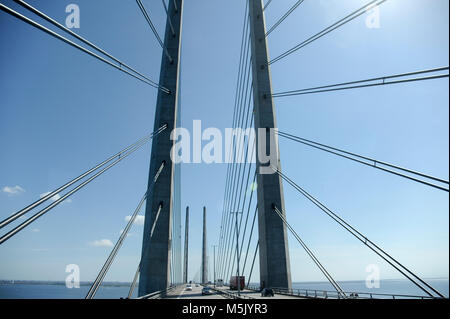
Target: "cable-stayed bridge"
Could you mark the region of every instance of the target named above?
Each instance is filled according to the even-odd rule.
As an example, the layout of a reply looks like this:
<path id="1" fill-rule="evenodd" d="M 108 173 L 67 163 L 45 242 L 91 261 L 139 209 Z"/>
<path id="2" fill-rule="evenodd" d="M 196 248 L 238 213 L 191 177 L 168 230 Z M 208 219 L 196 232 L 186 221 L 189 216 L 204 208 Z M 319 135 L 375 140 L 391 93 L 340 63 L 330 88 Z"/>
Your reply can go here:
<path id="1" fill-rule="evenodd" d="M 277 98 L 327 93 L 368 88 L 383 90 L 380 86 L 405 85 L 415 82 L 438 81 L 449 77 L 449 66 L 443 66 L 430 69 L 418 69 L 403 73 L 385 75 L 280 92 L 272 92 L 271 66 L 314 42 L 330 36 L 334 31 L 360 17 L 368 11 L 384 4 L 387 0 L 369 1 L 334 23 L 274 58 L 270 58 L 267 38 L 296 10 L 300 8 L 304 0 L 297 1 L 270 27 L 266 26 L 265 15 L 272 1 L 247 0 L 243 19 L 232 128 L 238 129 L 230 147 L 226 177 L 220 228 L 216 230 L 218 243 L 214 249 L 213 268 L 208 270 L 211 259 L 206 254 L 206 208 L 204 214 L 202 267 L 196 275 L 204 285 L 213 277 L 214 285 L 219 278 L 228 286 L 233 276 L 239 277 L 247 271 L 249 275 L 242 290 L 239 284 L 237 291 L 230 293 L 227 288 L 217 287 L 219 295 L 231 298 L 258 298 L 261 288 L 272 288 L 277 297 L 338 298 L 356 298 L 355 293 L 344 290 L 325 264 L 320 261 L 296 229 L 289 222 L 284 199 L 284 187 L 291 187 L 350 235 L 422 291 L 422 296 L 408 296 L 358 293 L 356 297 L 367 298 L 444 298 L 443 294 L 414 272 L 414 265 L 404 264 L 339 214 L 323 200 L 320 200 L 282 170 L 279 138 L 292 142 L 292 147 L 305 146 L 374 170 L 429 187 L 438 192 L 449 192 L 449 180 L 382 160 L 356 153 L 350 150 L 308 139 L 278 127 L 276 117 L 275 102 Z M 172 150 L 176 142 L 170 135 L 180 124 L 180 76 L 183 11 L 185 4 L 183 0 L 161 0 L 167 16 L 164 38 L 160 36 L 142 0 L 136 0 L 136 5 L 161 47 L 162 56 L 159 80 L 145 75 L 99 46 L 80 36 L 39 9 L 22 0 L 13 0 L 24 9 L 22 13 L 0 3 L 1 14 L 8 14 L 99 61 L 158 90 L 154 123 L 154 131 L 83 172 L 61 186 L 0 222 L 0 230 L 14 222 L 18 225 L 0 235 L 0 245 L 7 241 L 77 192 L 151 141 L 152 145 L 147 189 L 143 190 L 141 199 L 85 298 L 94 298 L 140 211 L 145 209 L 145 220 L 141 258 L 133 278 L 128 298 L 137 287 L 140 298 L 169 298 L 193 295 L 183 290 L 187 282 L 188 238 L 187 225 L 185 236 L 185 251 L 183 257 L 181 243 L 180 170 L 179 163 L 174 162 Z M 329 291 L 293 289 L 288 241 L 289 233 L 302 248 L 335 290 Z M 36 15 L 61 32 L 56 32 L 35 20 Z M 259 265 L 260 278 L 252 278 L 253 270 Z M 209 239 L 216 235 L 214 231 L 208 231 Z M 189 223 L 189 213 L 187 209 L 185 226 Z M 60 199 L 51 201 L 59 193 Z M 256 245 L 251 244 L 256 237 Z"/>

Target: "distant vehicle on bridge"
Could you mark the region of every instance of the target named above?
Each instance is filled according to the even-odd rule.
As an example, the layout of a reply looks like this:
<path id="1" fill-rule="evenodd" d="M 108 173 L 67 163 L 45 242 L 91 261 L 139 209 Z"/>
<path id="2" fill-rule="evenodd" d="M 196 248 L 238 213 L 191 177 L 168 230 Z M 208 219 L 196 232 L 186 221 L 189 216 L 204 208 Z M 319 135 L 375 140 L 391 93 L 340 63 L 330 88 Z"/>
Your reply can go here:
<path id="1" fill-rule="evenodd" d="M 230 290 L 238 290 L 238 282 L 239 284 L 239 290 L 243 290 L 245 287 L 245 276 L 238 276 L 240 277 L 235 276 L 231 276 L 230 279 Z"/>
<path id="2" fill-rule="evenodd" d="M 204 287 L 202 290 L 202 295 L 210 295 L 214 294 L 213 290 L 209 287 Z"/>
<path id="3" fill-rule="evenodd" d="M 274 297 L 274 293 L 272 289 L 268 288 L 264 288 L 261 292 L 261 297 Z"/>

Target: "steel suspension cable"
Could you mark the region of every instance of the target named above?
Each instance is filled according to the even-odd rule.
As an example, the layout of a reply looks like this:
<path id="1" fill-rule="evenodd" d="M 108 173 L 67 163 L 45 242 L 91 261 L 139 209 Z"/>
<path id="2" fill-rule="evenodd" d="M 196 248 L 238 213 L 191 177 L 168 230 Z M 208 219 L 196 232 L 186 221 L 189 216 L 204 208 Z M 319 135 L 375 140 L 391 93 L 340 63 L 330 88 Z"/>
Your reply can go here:
<path id="1" fill-rule="evenodd" d="M 133 77 L 146 84 L 163 91 L 167 93 L 171 92 L 166 88 L 161 86 L 155 82 L 144 76 L 140 73 L 134 70 L 132 72 L 128 71 L 129 67 L 127 69 L 123 69 L 121 66 L 126 64 L 121 64 L 121 62 L 117 65 L 93 52 L 64 37 L 23 15 L 0 3 L 0 10 L 1 10 L 34 27 L 60 40 L 101 61 Z"/>
<path id="2" fill-rule="evenodd" d="M 239 72 L 235 103 L 235 117 L 233 121 L 233 128 L 239 127 L 242 120 L 243 109 L 242 105 L 243 103 L 244 89 L 247 82 L 247 89 L 248 87 L 248 81 L 250 69 L 249 66 L 247 72 L 248 58 L 250 47 L 250 43 L 248 33 L 248 2 L 247 5 L 244 20 L 242 46 L 241 45 L 242 55 L 241 64 Z M 236 154 L 231 148 L 230 156 L 233 155 L 233 160 L 230 166 L 230 176 L 228 188 L 226 189 L 227 195 L 224 205 L 225 223 L 225 241 L 222 250 L 222 255 L 221 259 L 225 258 L 228 254 L 229 237 L 232 236 L 231 232 L 232 228 L 231 223 L 231 218 L 228 213 L 230 209 L 234 197 L 234 193 L 236 177 Z M 226 266 L 222 259 L 220 265 Z M 228 161 L 232 161 L 230 157 Z"/>
<path id="3" fill-rule="evenodd" d="M 369 10 L 383 3 L 388 0 L 373 0 L 364 6 L 350 14 L 344 18 L 340 20 L 316 34 L 299 44 L 288 50 L 282 54 L 271 60 L 268 64 L 272 64 L 284 58 L 311 43 L 342 26 L 360 16 Z"/>
<path id="4" fill-rule="evenodd" d="M 92 48 L 100 52 L 117 63 L 122 66 L 133 72 L 143 78 L 157 85 L 157 84 L 147 77 L 133 68 L 128 65 L 107 52 L 91 42 L 84 38 L 58 22 L 44 13 L 22 0 L 14 0 L 15 2 L 37 15 L 49 22 L 55 26 L 73 36 L 79 40 L 86 44 Z M 164 87 L 160 87 L 158 84 L 158 87 L 162 88 Z"/>
<path id="5" fill-rule="evenodd" d="M 407 73 L 392 75 L 388 76 L 348 82 L 316 87 L 273 93 L 271 97 L 282 97 L 303 95 L 321 93 L 345 90 L 372 87 L 405 83 L 437 79 L 449 77 L 449 74 L 441 74 L 411 78 L 395 80 L 396 81 L 385 81 L 390 79 L 406 77 L 420 74 L 440 72 L 449 69 L 448 65 L 447 67 L 438 68 Z M 367 83 L 369 82 L 377 82 L 375 83 Z"/>
<path id="6" fill-rule="evenodd" d="M 249 237 L 246 253 L 244 261 L 242 273 L 244 273 L 248 256 L 250 245 L 253 233 L 255 223 L 258 209 L 257 205 L 256 205 L 254 214 L 253 218 L 252 225 Z"/>
<path id="7" fill-rule="evenodd" d="M 238 73 L 238 79 L 236 89 L 232 127 L 234 128 L 238 127 L 241 118 L 242 110 L 242 100 L 243 92 L 245 85 L 245 81 L 247 73 L 245 73 L 247 68 L 249 47 L 248 26 L 247 20 L 248 14 L 248 3 L 247 3 L 244 20 L 242 36 L 241 43 L 241 50 L 239 66 Z M 234 168 L 235 160 L 231 156 L 235 157 L 235 152 L 231 152 L 232 149 L 230 144 L 230 149 L 228 161 L 231 175 L 229 182 L 234 181 Z M 231 195 L 230 194 L 230 189 L 225 189 L 228 193 L 227 196 Z M 230 183 L 228 186 L 230 187 Z M 228 200 L 229 198 L 225 198 Z"/>
<path id="8" fill-rule="evenodd" d="M 254 177 L 252 183 L 250 186 L 250 198 L 248 204 L 246 218 L 244 225 L 244 230 L 242 236 L 242 240 L 241 242 L 239 255 L 241 256 L 245 239 L 245 237 L 247 230 L 249 216 L 250 212 L 250 208 L 252 203 L 254 190 L 253 189 L 254 186 L 256 182 L 256 170 L 255 168 Z M 244 209 L 245 203 L 244 201 L 242 208 L 243 209 Z M 241 228 L 242 228 L 240 224 L 239 232 Z M 246 184 L 247 186 L 248 184 L 248 179 Z M 250 174 L 250 170 L 249 168 L 249 172 Z"/>
<path id="9" fill-rule="evenodd" d="M 169 24 L 169 25 L 171 29 L 172 35 L 175 36 L 175 33 L 171 18 L 169 15 L 168 9 L 166 4 L 165 0 L 162 0 L 163 6 L 165 10 Z"/>
<path id="10" fill-rule="evenodd" d="M 239 175 L 238 179 L 237 184 L 240 185 L 240 189 L 236 188 L 235 196 L 238 196 L 239 193 L 238 202 L 234 201 L 233 212 L 237 212 L 242 213 L 240 219 L 238 227 L 238 231 L 239 235 L 241 232 L 243 217 L 243 212 L 245 204 L 247 197 L 247 193 L 243 187 L 245 185 L 249 185 L 249 181 L 252 164 L 250 164 L 247 174 L 247 180 L 244 184 L 244 179 L 246 167 L 248 162 L 252 160 L 255 149 L 256 137 L 253 141 L 253 146 L 251 152 L 250 157 L 248 157 L 248 147 L 250 142 L 249 138 L 247 142 L 247 147 L 243 146 L 246 150 L 245 151 L 244 168 L 241 175 L 239 167 Z M 232 262 L 230 272 L 230 276 L 233 272 L 236 260 L 235 258 L 237 251 L 233 248 L 235 239 L 231 232 L 232 239 L 231 248 L 229 252 L 229 258 L 227 261 L 228 269 L 230 265 L 228 262 L 231 258 Z M 251 95 L 249 95 L 247 114 L 246 127 L 249 128 L 248 117 L 251 104 Z M 244 189 L 244 196 L 241 207 L 240 202 L 241 204 L 242 194 Z M 252 114 L 250 123 L 254 122 L 253 121 L 253 112 Z M 251 201 L 253 193 L 252 191 L 250 198 Z M 247 214 L 247 220 L 248 218 L 248 212 Z M 242 251 L 242 245 L 240 251 Z M 245 237 L 245 231 L 244 234 Z"/>
<path id="11" fill-rule="evenodd" d="M 296 8 L 299 8 L 297 7 L 305 1 L 303 0 L 299 0 L 273 25 L 266 33 L 265 35 L 266 37 L 278 27 L 291 13 L 295 11 Z"/>
<path id="12" fill-rule="evenodd" d="M 334 279 L 315 256 L 313 253 L 303 241 L 297 233 L 291 226 L 287 221 L 282 212 L 275 206 L 272 206 L 274 210 L 283 222 L 288 228 L 310 257 L 325 276 L 333 286 L 335 288 L 339 295 L 341 295 L 345 298 L 346 296 L 344 292 L 337 282 Z"/>
<path id="13" fill-rule="evenodd" d="M 140 274 L 140 272 L 141 262 L 140 262 L 135 273 L 132 283 L 130 286 L 130 289 L 127 298 L 130 299 L 131 299 L 133 293 L 136 286 L 137 280 Z"/>
<path id="14" fill-rule="evenodd" d="M 2 244 L 9 239 L 15 235 L 26 227 L 62 202 L 74 193 L 82 188 L 109 169 L 141 147 L 145 143 L 141 143 L 129 151 L 124 155 L 116 160 L 82 183 L 62 196 L 51 204 L 47 206 L 43 209 L 36 213 L 25 221 L 17 226 L 13 229 L 1 237 L 0 238 L 0 244 Z"/>
<path id="15" fill-rule="evenodd" d="M 173 60 L 169 53 L 167 48 L 164 44 L 160 37 L 145 8 L 141 1 L 142 0 L 136 0 L 136 2 L 149 25 L 152 31 L 160 45 L 171 64 Z"/>
<path id="16" fill-rule="evenodd" d="M 272 1 L 273 0 L 268 0 L 264 6 L 263 9 L 263 11 L 269 6 Z"/>
<path id="17" fill-rule="evenodd" d="M 229 235 L 228 240 L 228 244 L 226 247 L 225 263 L 223 264 L 226 266 L 225 275 L 227 279 L 227 274 L 231 264 L 229 259 L 233 259 L 233 268 L 235 259 L 233 258 L 234 252 L 235 237 L 233 232 L 234 226 L 230 218 Z M 238 176 L 235 180 L 236 180 L 234 189 L 233 194 L 231 199 L 232 205 L 227 212 L 231 217 L 233 212 L 241 212 L 235 207 L 239 208 L 240 206 L 241 195 L 241 191 L 238 192 L 239 184 L 242 191 L 242 184 L 243 183 L 239 183 L 239 180 L 243 179 L 244 175 L 245 174 L 241 174 L 241 167 L 239 167 L 239 171 Z M 236 200 L 238 195 L 239 193 L 239 201 Z M 242 221 L 242 214 L 241 219 Z M 236 218 L 237 220 L 237 215 Z"/>
<path id="18" fill-rule="evenodd" d="M 140 262 L 137 269 L 131 285 L 130 288 L 128 296 L 128 298 L 131 298 L 132 295 L 136 285 L 137 279 L 139 277 L 141 266 L 141 262 Z M 161 209 L 158 209 L 156 216 L 151 229 L 150 235 L 150 239 L 152 238 L 157 221 L 158 221 Z M 161 172 L 161 170 L 159 170 L 154 179 L 153 183 L 155 183 Z M 162 206 L 160 205 L 159 207 L 161 208 Z"/>
<path id="19" fill-rule="evenodd" d="M 243 149 L 245 148 L 244 168 L 242 171 L 242 165 L 233 164 L 233 175 L 237 173 L 238 174 L 232 177 L 232 184 L 230 192 L 231 196 L 229 198 L 225 213 L 229 216 L 228 221 L 228 237 L 226 238 L 225 251 L 224 257 L 226 261 L 222 262 L 225 268 L 223 270 L 226 278 L 230 265 L 229 259 L 232 258 L 234 268 L 234 257 L 232 257 L 234 250 L 233 248 L 235 240 L 235 236 L 233 234 L 233 225 L 231 222 L 231 216 L 230 211 L 240 207 L 242 196 L 243 183 L 247 164 L 249 162 L 248 157 L 249 139 L 246 146 L 243 130 L 241 133 L 237 138 L 237 143 L 240 147 L 242 142 L 242 151 L 239 150 L 240 159 L 235 159 L 234 162 L 237 160 L 241 163 L 244 156 L 244 152 Z M 250 104 L 252 96 L 252 85 L 250 80 L 251 72 L 251 61 L 250 38 L 250 33 L 248 35 L 244 44 L 246 49 L 244 68 L 247 78 L 245 82 L 243 82 L 241 98 L 239 103 L 241 111 L 239 115 L 237 123 L 234 127 L 243 127 L 245 117 L 245 128 L 249 129 L 249 124 Z M 246 9 L 246 12 L 244 22 L 247 29 L 245 29 L 244 34 L 249 32 L 249 16 Z M 241 228 L 243 216 L 241 214 L 239 225 L 239 229 Z M 244 207 L 247 195 L 245 194 L 242 207 Z M 248 105 L 246 109 L 244 105 Z M 251 167 L 250 163 L 249 174 Z"/>
<path id="20" fill-rule="evenodd" d="M 278 135 L 285 138 L 311 147 L 344 158 L 374 168 L 381 170 L 385 172 L 405 178 L 422 184 L 448 192 L 449 192 L 449 189 L 429 182 L 424 180 L 420 179 L 398 172 L 400 171 L 432 180 L 449 185 L 449 181 L 406 168 L 401 167 L 396 165 L 357 154 L 306 139 L 276 130 L 275 131 Z M 384 167 L 390 167 L 398 171 L 396 171 Z"/>
<path id="21" fill-rule="evenodd" d="M 249 275 L 248 284 L 247 282 L 247 287 L 249 286 L 253 270 L 255 261 L 259 246 L 259 240 L 258 240 L 255 250 L 255 251 L 252 263 L 251 269 Z"/>
<path id="22" fill-rule="evenodd" d="M 242 204 L 242 208 L 240 204 L 244 182 L 245 170 L 245 166 L 247 165 L 248 147 L 246 150 L 244 169 L 242 176 L 241 183 L 240 181 L 241 188 L 239 192 L 239 199 L 237 203 L 237 207 L 233 207 L 233 212 L 242 212 L 239 223 L 238 228 L 238 234 L 242 233 L 241 232 L 243 216 L 243 211 L 245 207 L 245 203 L 247 198 L 247 193 L 244 189 L 244 198 Z M 234 267 L 236 260 L 235 258 L 237 251 L 232 252 L 232 257 L 233 263 L 231 269 L 231 273 L 233 273 Z M 251 163 L 248 170 L 247 179 L 244 185 L 249 186 L 250 174 L 252 166 Z M 256 137 L 253 141 L 253 145 L 250 157 L 251 158 L 253 157 L 254 149 L 255 151 Z M 242 249 L 242 245 L 239 251 L 239 256 L 241 256 Z M 253 196 L 253 192 L 251 192 L 250 199 L 251 200 Z M 243 242 L 245 236 L 245 229 L 244 232 L 242 242 Z M 248 208 L 247 215 L 247 219 L 248 221 L 249 210 Z M 256 170 L 254 176 L 253 182 L 256 177 Z M 247 222 L 246 222 L 245 228 L 246 230 Z M 249 201 L 249 206 L 251 203 Z M 253 120 L 253 113 L 252 118 Z M 248 120 L 247 123 L 248 126 Z"/>
<path id="23" fill-rule="evenodd" d="M 237 209 L 233 207 L 233 211 L 242 212 L 238 228 L 238 232 L 240 235 L 242 226 L 243 214 L 244 209 L 247 198 L 247 193 L 244 188 L 244 198 L 242 204 L 242 206 L 240 205 L 243 188 L 242 186 L 244 185 L 248 186 L 250 179 L 250 175 L 252 168 L 252 164 L 250 164 L 247 175 L 247 179 L 245 183 L 243 183 L 243 179 L 242 177 L 241 183 L 241 187 Z M 253 196 L 253 189 L 250 194 L 250 198 L 249 200 L 244 231 L 242 236 L 241 247 L 239 251 L 239 256 L 241 256 L 243 244 L 246 232 L 249 214 L 250 208 L 252 202 Z M 231 269 L 231 273 L 233 273 L 235 258 L 236 251 L 233 251 L 231 259 L 233 262 Z M 255 149 L 256 139 L 253 139 L 253 145 L 252 150 L 250 155 L 250 159 L 252 159 Z M 256 175 L 256 170 L 255 172 L 252 183 L 249 188 L 252 189 L 252 185 L 255 183 Z M 248 149 L 247 147 L 246 152 L 245 165 L 246 166 L 248 161 L 247 156 Z M 243 178 L 245 173 L 245 167 L 244 166 Z M 253 115 L 252 118 L 253 120 Z"/>
<path id="24" fill-rule="evenodd" d="M 222 217 L 221 228 L 219 240 L 218 258 L 219 262 L 219 274 L 221 274 L 222 269 L 223 265 L 222 261 L 224 252 L 224 243 L 226 236 L 228 216 L 226 215 L 226 211 L 228 204 L 229 186 L 231 182 L 231 164 L 230 162 L 231 158 L 228 158 L 227 172 L 223 204 Z M 248 11 L 248 2 L 246 2 L 244 17 L 244 21 L 242 29 L 241 45 L 239 63 L 235 97 L 233 117 L 233 126 L 235 126 L 238 95 L 241 79 L 243 63 L 244 55 L 244 51 L 246 47 L 247 39 L 247 31 L 248 23 L 247 25 Z M 231 157 L 231 151 L 230 154 Z"/>
<path id="25" fill-rule="evenodd" d="M 102 283 L 114 259 L 136 218 L 138 212 L 140 211 L 144 201 L 148 198 L 148 190 L 144 196 L 142 201 L 139 203 L 138 207 L 128 222 L 127 226 L 122 233 L 113 250 L 110 254 L 98 276 L 96 280 L 91 287 L 85 299 L 93 299 L 98 289 Z M 162 208 L 162 204 L 160 204 L 150 233 L 150 239 L 153 235 L 153 232 L 155 228 L 157 222 Z M 138 268 L 134 277 L 132 285 L 131 284 L 129 295 L 133 293 L 134 288 L 136 284 L 136 281 L 140 271 L 141 265 L 140 262 Z M 164 168 L 166 163 L 163 161 L 160 166 L 153 179 L 153 184 L 155 184 Z"/>
<path id="26" fill-rule="evenodd" d="M 85 298 L 86 299 L 92 299 L 95 295 L 114 259 L 123 242 L 126 237 L 131 226 L 134 223 L 135 219 L 147 197 L 147 191 L 140 201 L 132 216 L 126 226 L 112 250 L 105 263 L 101 269 L 100 272 L 91 286 Z"/>
<path id="27" fill-rule="evenodd" d="M 236 153 L 232 149 L 230 153 L 233 153 L 233 161 L 231 165 L 231 173 L 230 182 L 227 190 L 228 194 L 226 200 L 226 204 L 225 208 L 224 213 L 227 217 L 226 216 L 225 233 L 225 253 L 227 254 L 228 245 L 229 243 L 229 239 L 232 235 L 232 231 L 231 220 L 228 215 L 228 212 L 231 207 L 233 201 L 235 196 L 236 179 L 237 170 L 236 165 L 237 167 L 236 160 Z M 238 116 L 237 121 L 235 125 L 232 126 L 236 127 L 239 126 L 242 110 L 242 106 L 241 99 L 240 97 L 237 105 L 238 109 Z M 230 147 L 234 146 L 232 144 Z"/>
<path id="28" fill-rule="evenodd" d="M 148 196 L 148 190 L 142 198 L 119 238 L 110 254 L 107 259 L 96 279 L 90 288 L 86 296 L 86 299 L 92 299 L 95 295 L 102 282 L 114 260 L 126 237 L 137 216 Z M 154 177 L 153 184 L 156 182 L 161 172 L 165 166 L 165 163 L 163 162 Z M 158 217 L 162 207 L 161 204 L 158 209 L 157 216 Z M 154 225 L 158 219 L 156 217 Z"/>
<path id="29" fill-rule="evenodd" d="M 430 292 L 421 285 L 422 284 L 431 290 L 439 296 L 444 297 L 442 294 L 431 286 L 394 258 L 348 223 L 311 195 L 283 173 L 275 167 L 271 166 L 276 173 L 316 206 L 341 226 L 375 253 L 398 271 L 423 291 L 431 297 L 434 297 Z M 417 281 L 421 283 L 420 285 Z"/>
<path id="30" fill-rule="evenodd" d="M 0 244 L 2 244 L 22 230 L 36 220 L 55 207 L 61 203 L 70 196 L 79 190 L 83 188 L 88 184 L 121 161 L 139 149 L 144 145 L 152 138 L 156 136 L 166 128 L 166 126 L 163 126 L 152 134 L 150 137 L 142 141 L 131 149 L 126 153 L 120 156 L 114 161 L 71 190 L 69 191 L 51 204 L 47 206 L 7 233 L 0 238 Z"/>
<path id="31" fill-rule="evenodd" d="M 150 138 L 155 133 L 151 133 L 135 142 L 119 152 L 113 155 L 107 159 L 93 167 L 67 183 L 59 187 L 53 191 L 48 194 L 44 196 L 40 199 L 32 203 L 26 207 L 13 214 L 9 217 L 5 219 L 0 222 L 0 229 L 4 227 L 15 220 L 54 196 L 55 195 L 82 179 L 106 164 L 119 157 L 125 153 L 132 148 L 139 144 L 143 141 Z"/>
<path id="32" fill-rule="evenodd" d="M 239 211 L 242 194 L 243 185 L 247 163 L 249 162 L 248 153 L 248 147 L 250 142 L 250 138 L 247 142 L 247 147 L 245 147 L 245 139 L 241 133 L 243 141 L 242 146 L 245 149 L 244 168 L 241 175 L 241 164 L 239 167 L 238 176 L 235 183 L 236 187 L 233 195 L 232 200 L 234 204 L 232 208 L 230 207 L 233 211 Z M 249 128 L 249 114 L 250 114 L 249 110 L 251 105 L 250 100 L 251 102 L 251 93 L 248 96 L 248 102 L 244 103 L 248 105 L 246 118 L 245 125 L 246 128 Z M 256 138 L 253 141 L 253 147 L 250 156 L 250 160 L 253 156 L 255 143 L 256 143 Z M 251 164 L 250 164 L 248 172 L 247 180 L 246 185 L 248 185 L 248 182 L 251 168 Z M 239 162 L 242 162 L 242 158 L 244 153 L 244 151 L 240 152 L 241 158 L 240 156 Z M 242 222 L 243 215 L 241 215 L 239 229 Z M 241 140 L 240 138 L 237 145 L 241 145 Z M 250 87 L 251 92 L 251 86 L 247 87 L 247 91 L 246 96 Z M 246 195 L 245 193 L 244 204 L 245 206 Z M 236 200 L 237 196 L 239 195 L 237 203 Z M 253 121 L 253 112 L 251 118 Z M 234 236 L 233 238 L 233 245 L 234 243 Z M 247 100 L 247 97 L 244 99 Z M 233 265 L 234 267 L 234 260 Z"/>
<path id="33" fill-rule="evenodd" d="M 245 175 L 245 168 L 247 164 L 248 150 L 248 140 L 247 145 L 245 152 L 245 161 L 244 170 L 241 175 L 241 165 L 239 165 L 238 174 L 234 184 L 232 193 L 233 195 L 231 199 L 233 206 L 229 208 L 236 212 L 236 208 L 239 208 L 241 199 L 242 191 L 242 185 L 243 179 Z M 249 126 L 249 111 L 251 103 L 251 94 L 246 95 L 252 87 L 251 84 L 249 87 L 250 71 L 250 64 L 249 66 L 247 84 L 247 88 L 244 99 L 242 105 L 242 124 L 244 124 L 244 108 L 247 104 L 247 112 L 245 124 L 246 128 L 250 127 Z M 231 249 L 233 246 L 235 241 L 232 230 L 234 226 L 230 224 L 230 232 L 229 234 L 232 238 L 231 245 Z M 226 263 L 228 269 L 230 265 L 228 262 L 229 258 L 234 254 L 232 249 L 228 253 L 228 259 Z M 243 132 L 238 139 L 238 145 L 241 145 L 241 137 L 243 140 Z M 242 159 L 244 152 L 240 152 L 240 157 L 239 162 L 242 162 Z M 245 139 L 244 139 L 242 145 L 243 149 L 245 146 Z M 248 95 L 248 103 L 246 101 Z M 233 268 L 234 266 L 234 258 L 233 260 Z M 237 196 L 239 196 L 237 201 L 236 203 Z M 253 112 L 252 114 L 252 120 L 253 118 Z M 240 190 L 238 189 L 240 184 Z M 242 214 L 241 216 L 241 222 L 242 220 Z M 253 155 L 253 148 L 252 153 Z M 234 165 L 237 166 L 237 164 Z M 238 181 L 241 180 L 241 182 Z"/>

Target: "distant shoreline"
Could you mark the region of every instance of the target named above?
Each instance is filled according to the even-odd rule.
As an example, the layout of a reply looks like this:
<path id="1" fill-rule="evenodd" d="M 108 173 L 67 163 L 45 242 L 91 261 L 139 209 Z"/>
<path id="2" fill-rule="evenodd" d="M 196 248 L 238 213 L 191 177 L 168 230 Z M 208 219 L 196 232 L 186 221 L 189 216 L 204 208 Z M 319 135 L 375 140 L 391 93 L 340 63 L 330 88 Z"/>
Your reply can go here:
<path id="1" fill-rule="evenodd" d="M 55 285 L 59 286 L 60 285 L 64 286 L 66 285 L 65 281 L 50 281 L 28 280 L 0 280 L 0 286 L 3 285 L 12 285 L 10 284 L 19 285 Z M 126 287 L 131 285 L 131 282 L 128 283 L 124 282 L 104 282 L 103 281 L 102 286 L 113 287 Z M 91 286 L 93 282 L 80 282 L 80 286 Z"/>
<path id="2" fill-rule="evenodd" d="M 22 285 L 61 285 L 65 286 L 66 285 L 65 281 L 54 281 L 32 280 L 0 280 L 0 285 L 10 285 L 12 284 L 17 285 L 21 284 Z M 103 282 L 101 286 L 110 287 L 129 287 L 131 284 L 131 282 Z M 325 281 L 301 281 L 297 282 L 293 282 L 293 284 L 313 284 L 328 283 Z M 365 280 L 343 280 L 337 282 L 344 283 L 355 283 L 362 282 Z M 436 278 L 423 278 L 426 280 L 449 280 L 449 278 L 443 277 Z M 91 281 L 87 281 L 83 282 L 80 282 L 80 286 L 91 286 L 93 282 Z M 381 281 L 404 281 L 408 279 L 381 279 Z M 253 283 L 253 285 L 257 285 L 257 283 Z"/>

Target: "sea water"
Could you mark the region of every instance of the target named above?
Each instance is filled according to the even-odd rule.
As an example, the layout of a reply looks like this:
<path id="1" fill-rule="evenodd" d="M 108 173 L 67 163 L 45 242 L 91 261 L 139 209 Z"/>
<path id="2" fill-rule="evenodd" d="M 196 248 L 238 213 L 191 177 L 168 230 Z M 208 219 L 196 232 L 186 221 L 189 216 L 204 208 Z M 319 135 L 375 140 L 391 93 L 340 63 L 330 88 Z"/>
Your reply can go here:
<path id="1" fill-rule="evenodd" d="M 85 297 L 90 287 L 89 285 L 81 285 L 80 288 L 67 288 L 64 283 L 20 283 L 4 282 L 0 284 L 0 299 L 81 299 Z M 426 296 L 426 294 L 407 280 L 402 279 L 400 280 L 381 280 L 379 284 L 379 288 L 368 288 L 365 281 L 346 281 L 338 282 L 341 287 L 345 292 L 354 293 L 389 294 L 401 295 Z M 122 284 L 118 285 L 104 285 L 100 287 L 96 294 L 95 298 L 104 299 L 113 299 L 126 298 L 129 292 L 130 284 Z M 327 282 L 295 282 L 292 289 L 306 289 L 311 292 L 315 290 L 322 291 L 334 291 L 333 286 Z M 441 279 L 427 279 L 426 282 L 439 291 L 447 297 L 449 296 L 449 278 Z M 137 297 L 137 287 L 133 294 L 133 298 Z"/>

